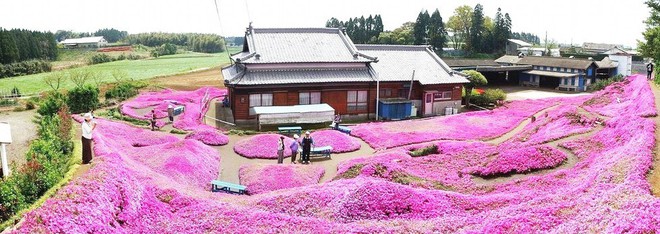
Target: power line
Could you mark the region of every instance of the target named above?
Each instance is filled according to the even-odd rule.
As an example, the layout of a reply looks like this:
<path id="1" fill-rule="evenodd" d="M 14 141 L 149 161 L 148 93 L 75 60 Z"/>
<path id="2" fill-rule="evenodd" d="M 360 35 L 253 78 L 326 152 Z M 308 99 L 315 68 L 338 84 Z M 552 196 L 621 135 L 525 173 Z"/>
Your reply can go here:
<path id="1" fill-rule="evenodd" d="M 225 51 L 229 59 L 230 63 L 232 63 L 231 55 L 229 52 L 229 50 L 227 44 L 226 36 L 225 36 L 222 24 L 221 16 L 220 16 L 218 4 L 217 1 L 219 0 L 212 0 L 214 1 L 217 18 L 219 23 L 221 36 L 225 47 Z"/>

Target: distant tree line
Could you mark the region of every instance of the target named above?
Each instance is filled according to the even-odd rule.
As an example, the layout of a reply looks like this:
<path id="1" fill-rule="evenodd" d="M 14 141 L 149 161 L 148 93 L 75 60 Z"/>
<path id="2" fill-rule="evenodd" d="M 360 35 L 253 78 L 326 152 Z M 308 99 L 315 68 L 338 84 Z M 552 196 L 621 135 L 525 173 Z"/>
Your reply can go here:
<path id="1" fill-rule="evenodd" d="M 46 60 L 53 60 L 57 59 L 57 44 L 52 33 L 48 32 L 42 32 L 19 29 L 6 30 L 0 27 L 0 63 L 5 64 L 37 59 Z"/>
<path id="2" fill-rule="evenodd" d="M 191 51 L 207 53 L 212 53 L 223 52 L 225 49 L 223 40 L 221 36 L 214 34 L 183 33 L 164 33 L 159 32 L 155 33 L 141 33 L 128 35 L 125 40 L 130 44 L 140 44 L 152 47 L 159 47 L 168 43 L 186 48 Z"/>
<path id="3" fill-rule="evenodd" d="M 341 21 L 333 17 L 327 21 L 325 27 L 332 28 L 343 28 L 346 30 L 346 34 L 350 37 L 353 42 L 358 44 L 373 43 L 377 41 L 379 35 L 383 32 L 384 28 L 381 16 L 377 14 L 375 16 L 369 15 L 366 19 L 364 16 L 351 18 L 347 21 Z"/>
<path id="4" fill-rule="evenodd" d="M 325 27 L 345 27 L 348 35 L 355 43 L 419 45 L 430 45 L 439 55 L 447 45 L 457 49 L 462 49 L 471 54 L 504 54 L 507 39 L 516 37 L 511 31 L 512 23 L 510 15 L 498 8 L 494 18 L 483 15 L 483 5 L 477 4 L 474 8 L 466 5 L 460 6 L 454 10 L 454 14 L 445 21 L 437 9 L 431 14 L 426 10 L 419 13 L 415 22 L 407 22 L 392 31 L 384 31 L 380 15 L 363 19 L 364 17 L 350 19 L 348 22 L 340 21 L 333 17 L 326 22 Z M 532 42 L 527 38 L 523 40 L 538 44 L 539 40 L 537 36 L 527 33 L 518 33 L 517 36 L 533 38 Z"/>
<path id="5" fill-rule="evenodd" d="M 538 45 L 542 43 L 540 43 L 540 39 L 537 35 L 530 33 L 523 32 L 517 33 L 519 32 L 513 32 L 511 38 L 520 40 L 533 44 Z"/>

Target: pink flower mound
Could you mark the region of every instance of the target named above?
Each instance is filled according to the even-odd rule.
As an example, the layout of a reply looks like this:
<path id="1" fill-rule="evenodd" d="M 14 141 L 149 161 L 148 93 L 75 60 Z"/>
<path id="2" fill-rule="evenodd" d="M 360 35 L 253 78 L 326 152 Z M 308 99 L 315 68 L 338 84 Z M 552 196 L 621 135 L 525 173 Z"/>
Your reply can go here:
<path id="1" fill-rule="evenodd" d="M 584 108 L 590 111 L 594 111 L 606 116 L 617 116 L 623 113 L 631 114 L 643 117 L 656 116 L 656 111 L 654 95 L 645 76 L 640 74 L 629 76 L 622 82 L 615 83 L 594 94 L 593 98 L 584 103 Z"/>
<path id="2" fill-rule="evenodd" d="M 573 105 L 562 105 L 557 108 L 546 112 L 549 114 L 539 116 L 535 122 L 531 123 L 524 128 L 523 131 L 506 142 L 513 143 L 522 143 L 525 145 L 532 145 L 541 144 L 557 140 L 569 136 L 588 132 L 592 130 L 596 120 L 595 118 L 591 118 L 578 113 L 578 108 Z"/>
<path id="3" fill-rule="evenodd" d="M 276 159 L 277 155 L 278 142 L 281 135 L 277 134 L 259 134 L 246 139 L 244 139 L 236 143 L 233 148 L 236 153 L 242 156 L 249 158 Z M 284 140 L 285 145 L 284 156 L 285 158 L 291 156 L 291 151 L 289 147 L 294 140 L 286 136 Z"/>
<path id="4" fill-rule="evenodd" d="M 248 165 L 243 165 L 239 170 L 239 179 L 241 184 L 247 186 L 249 194 L 258 194 L 277 190 L 317 184 L 325 172 L 324 168 L 320 166 L 287 164 L 252 164 Z"/>
<path id="5" fill-rule="evenodd" d="M 212 128 L 201 122 L 201 118 L 208 108 L 206 104 L 202 105 L 202 100 L 208 91 L 209 99 L 218 98 L 227 95 L 227 90 L 210 87 L 205 87 L 194 91 L 175 91 L 167 89 L 159 92 L 152 92 L 144 93 L 132 100 L 122 104 L 121 110 L 124 114 L 136 119 L 151 120 L 151 115 L 150 111 L 143 115 L 138 114 L 135 110 L 151 107 L 155 110 L 156 116 L 159 119 L 156 126 L 161 127 L 165 125 L 164 119 L 167 118 L 167 109 L 170 102 L 180 106 L 185 106 L 185 110 L 181 116 L 176 117 L 172 126 L 179 129 L 197 132 L 192 139 L 200 140 L 211 143 L 213 145 L 224 145 L 226 136 L 219 136 L 223 134 L 219 132 L 210 132 Z"/>
<path id="6" fill-rule="evenodd" d="M 229 137 L 221 133 L 217 130 L 213 128 L 209 127 L 210 128 L 199 128 L 192 133 L 188 134 L 184 139 L 190 139 L 199 141 L 205 144 L 210 145 L 216 146 L 225 145 L 229 142 Z"/>
<path id="7" fill-rule="evenodd" d="M 376 149 L 388 148 L 410 144 L 439 140 L 470 140 L 494 138 L 504 134 L 514 128 L 524 120 L 533 114 L 543 109 L 556 104 L 563 99 L 544 99 L 539 100 L 530 100 L 516 101 L 509 103 L 504 106 L 492 111 L 480 111 L 444 117 L 437 117 L 419 120 L 413 120 L 390 122 L 360 124 L 352 128 L 352 134 L 363 139 L 371 146 Z"/>
<path id="8" fill-rule="evenodd" d="M 529 147 L 523 148 L 513 147 L 499 153 L 494 160 L 488 162 L 483 166 L 477 166 L 465 169 L 464 173 L 475 174 L 482 176 L 491 176 L 512 173 L 524 173 L 533 170 L 549 168 L 555 167 L 568 158 L 564 153 L 556 149 L 546 146 L 539 146 L 537 147 Z"/>
<path id="9" fill-rule="evenodd" d="M 333 150 L 331 151 L 334 153 L 341 153 L 354 151 L 359 150 L 361 146 L 359 140 L 341 132 L 334 130 L 321 130 L 321 131 L 312 132 L 311 136 L 313 139 L 316 146 L 332 146 Z"/>

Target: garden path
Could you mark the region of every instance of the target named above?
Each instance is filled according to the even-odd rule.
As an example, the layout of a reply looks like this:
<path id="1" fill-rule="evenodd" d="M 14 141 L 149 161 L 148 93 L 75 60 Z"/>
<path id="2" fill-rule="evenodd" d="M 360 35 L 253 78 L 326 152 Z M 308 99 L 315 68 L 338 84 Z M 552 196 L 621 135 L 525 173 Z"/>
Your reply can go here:
<path id="1" fill-rule="evenodd" d="M 493 144 L 495 145 L 500 144 L 508 140 L 516 135 L 522 131 L 525 127 L 531 123 L 531 117 L 527 118 L 519 123 L 516 127 L 512 129 L 508 132 L 500 136 L 490 139 L 482 140 L 486 143 Z M 534 114 L 532 115 L 538 118 L 539 117 L 543 115 L 547 112 L 557 108 L 559 104 L 554 104 L 556 105 L 550 106 L 541 110 Z"/>
<path id="2" fill-rule="evenodd" d="M 660 197 L 660 154 L 659 156 L 660 148 L 660 131 L 657 130 L 657 127 L 660 126 L 660 116 L 651 117 L 655 122 L 656 129 L 655 133 L 656 143 L 655 141 L 654 160 L 652 165 L 652 169 L 647 176 L 647 180 L 648 180 L 651 186 L 651 191 L 654 196 Z M 660 88 L 652 82 L 650 85 L 655 98 L 655 105 L 658 113 L 660 113 Z"/>
<path id="3" fill-rule="evenodd" d="M 0 112 L 0 122 L 7 122 L 10 124 L 13 143 L 7 145 L 7 155 L 9 164 L 14 163 L 18 166 L 26 162 L 26 153 L 29 148 L 29 145 L 32 140 L 36 139 L 38 126 L 33 121 L 34 117 L 36 114 L 36 110 L 30 110 L 28 111 L 23 111 L 19 112 L 7 111 Z"/>

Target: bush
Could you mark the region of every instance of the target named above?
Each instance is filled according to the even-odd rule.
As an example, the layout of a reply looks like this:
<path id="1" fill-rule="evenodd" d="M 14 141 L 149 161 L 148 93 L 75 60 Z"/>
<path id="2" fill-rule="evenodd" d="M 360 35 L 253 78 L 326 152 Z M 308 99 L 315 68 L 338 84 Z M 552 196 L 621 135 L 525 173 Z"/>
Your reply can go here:
<path id="1" fill-rule="evenodd" d="M 59 92 L 51 91 L 46 96 L 44 101 L 40 103 L 37 113 L 41 115 L 42 116 L 51 116 L 56 114 L 62 107 L 66 105 L 67 99 L 65 95 Z"/>
<path id="2" fill-rule="evenodd" d="M 413 150 L 408 153 L 413 157 L 418 157 L 425 156 L 438 153 L 438 149 L 437 145 L 434 144 L 426 147 Z"/>
<path id="3" fill-rule="evenodd" d="M 499 89 L 487 89 L 489 90 L 485 90 L 483 94 L 479 95 L 472 96 L 471 103 L 475 105 L 485 107 L 485 106 L 489 106 L 491 104 L 497 103 L 497 101 L 502 101 L 506 100 L 506 94 L 503 90 Z"/>
<path id="4" fill-rule="evenodd" d="M 89 85 L 85 85 L 78 87 L 74 88 L 68 92 L 67 104 L 70 109 L 72 113 L 79 113 L 88 112 L 98 108 L 99 104 L 99 88 Z"/>
<path id="5" fill-rule="evenodd" d="M 106 99 L 116 99 L 120 101 L 123 101 L 129 98 L 136 96 L 139 92 L 139 85 L 137 85 L 131 82 L 120 82 L 113 87 L 107 90 L 104 95 Z"/>
<path id="6" fill-rule="evenodd" d="M 2 179 L 0 183 L 0 220 L 7 220 L 14 214 L 27 206 L 25 198 L 21 192 L 21 188 L 18 186 L 17 182 L 16 177 L 12 176 L 12 177 Z"/>
<path id="7" fill-rule="evenodd" d="M 52 67 L 49 61 L 42 60 L 30 60 L 21 62 L 5 64 L 0 64 L 0 78 L 20 76 L 41 73 L 46 72 L 50 72 Z"/>
<path id="8" fill-rule="evenodd" d="M 25 103 L 25 109 L 28 110 L 32 110 L 36 108 L 36 105 L 34 101 L 32 100 L 27 100 Z"/>
<path id="9" fill-rule="evenodd" d="M 115 61 L 115 59 L 108 55 L 103 53 L 98 53 L 89 58 L 88 63 L 90 65 L 104 63 Z"/>
<path id="10" fill-rule="evenodd" d="M 596 91 L 604 89 L 607 86 L 615 82 L 619 82 L 623 80 L 623 75 L 619 74 L 618 75 L 611 77 L 607 79 L 599 79 L 594 83 L 591 84 L 586 88 L 591 91 Z"/>

